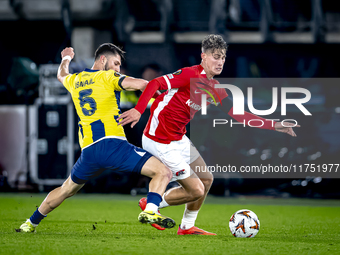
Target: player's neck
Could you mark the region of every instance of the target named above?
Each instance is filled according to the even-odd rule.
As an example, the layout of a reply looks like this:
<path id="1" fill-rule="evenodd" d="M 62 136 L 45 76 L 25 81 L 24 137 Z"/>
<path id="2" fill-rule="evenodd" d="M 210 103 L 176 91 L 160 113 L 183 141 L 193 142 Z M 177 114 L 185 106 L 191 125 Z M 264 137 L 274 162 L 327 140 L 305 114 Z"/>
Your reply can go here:
<path id="1" fill-rule="evenodd" d="M 214 76 L 207 73 L 206 74 L 208 80 L 214 79 L 213 78 Z"/>
<path id="2" fill-rule="evenodd" d="M 207 73 L 207 68 L 205 68 L 205 66 L 203 62 L 201 62 L 201 65 L 206 75 L 208 80 L 209 80 L 213 79 L 214 75 L 213 75 L 208 72 Z"/>
<path id="3" fill-rule="evenodd" d="M 96 62 L 94 62 L 93 66 L 90 68 L 93 70 L 102 70 L 102 65 L 100 63 Z"/>

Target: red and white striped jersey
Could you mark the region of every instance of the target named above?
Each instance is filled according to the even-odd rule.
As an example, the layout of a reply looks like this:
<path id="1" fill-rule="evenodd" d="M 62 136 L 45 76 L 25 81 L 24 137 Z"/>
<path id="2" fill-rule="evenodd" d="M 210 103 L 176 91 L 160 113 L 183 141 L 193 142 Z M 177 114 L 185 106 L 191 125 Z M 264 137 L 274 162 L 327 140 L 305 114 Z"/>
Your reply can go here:
<path id="1" fill-rule="evenodd" d="M 183 68 L 171 74 L 156 78 L 159 84 L 159 90 L 167 90 L 166 92 L 157 97 L 151 107 L 151 114 L 144 132 L 147 137 L 157 142 L 169 144 L 172 141 L 180 140 L 186 132 L 186 126 L 194 116 L 201 108 L 202 93 L 207 95 L 207 104 L 214 102 L 218 102 L 228 96 L 225 90 L 221 88 L 217 89 L 214 88 L 215 84 L 218 84 L 218 81 L 213 79 L 209 80 L 207 79 L 205 71 L 201 65 L 195 65 L 195 66 Z M 136 107 L 137 110 L 138 103 Z"/>

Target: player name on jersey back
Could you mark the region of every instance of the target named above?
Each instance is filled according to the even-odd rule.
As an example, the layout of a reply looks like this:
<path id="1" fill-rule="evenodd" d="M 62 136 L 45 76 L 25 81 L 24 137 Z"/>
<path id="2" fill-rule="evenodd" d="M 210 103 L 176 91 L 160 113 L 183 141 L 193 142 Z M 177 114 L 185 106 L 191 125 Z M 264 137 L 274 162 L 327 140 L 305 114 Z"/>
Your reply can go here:
<path id="1" fill-rule="evenodd" d="M 75 82 L 75 89 L 76 89 L 80 87 L 84 87 L 95 83 L 92 78 L 88 80 L 80 81 Z"/>

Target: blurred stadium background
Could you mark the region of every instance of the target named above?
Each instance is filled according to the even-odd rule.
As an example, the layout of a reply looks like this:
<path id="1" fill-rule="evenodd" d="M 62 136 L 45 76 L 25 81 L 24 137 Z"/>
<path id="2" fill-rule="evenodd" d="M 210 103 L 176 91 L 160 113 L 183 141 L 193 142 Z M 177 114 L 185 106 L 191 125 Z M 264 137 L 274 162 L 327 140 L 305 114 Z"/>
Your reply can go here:
<path id="1" fill-rule="evenodd" d="M 325 0 L 111 0 L 0 0 L 0 25 L 2 33 L 0 41 L 0 191 L 23 191 L 36 192 L 49 191 L 67 177 L 80 152 L 77 135 L 77 118 L 67 93 L 56 79 L 56 69 L 61 60 L 60 53 L 64 47 L 71 46 L 75 49 L 76 56 L 70 65 L 73 73 L 92 66 L 94 50 L 103 42 L 112 42 L 122 47 L 127 53 L 121 72 L 128 75 L 148 79 L 176 70 L 182 67 L 200 63 L 200 43 L 205 35 L 212 33 L 222 34 L 230 46 L 223 72 L 220 77 L 259 78 L 289 77 L 296 78 L 336 78 L 340 76 L 339 62 L 340 24 L 340 8 L 336 1 Z M 265 158 L 284 158 L 287 162 L 306 163 L 339 163 L 340 147 L 340 85 L 323 87 L 317 84 L 309 88 L 316 100 L 308 108 L 315 114 L 312 118 L 298 119 L 306 129 L 297 130 L 298 138 L 292 142 L 286 138 L 281 147 L 274 150 L 247 133 L 236 141 L 232 138 L 228 146 L 228 157 L 235 159 L 243 158 L 247 163 L 259 165 Z M 254 194 L 281 197 L 340 198 L 339 179 L 319 178 L 306 173 L 305 178 L 295 179 L 216 179 L 210 194 L 229 196 Z M 83 192 L 112 192 L 138 194 L 146 193 L 149 179 L 106 172 L 83 187 Z M 145 113 L 140 122 L 133 130 L 126 128 L 127 137 L 131 143 L 141 147 L 141 135 L 148 117 Z M 132 92 L 122 95 L 122 105 L 123 110 L 134 106 L 140 94 Z M 289 115 L 294 119 L 296 112 Z"/>

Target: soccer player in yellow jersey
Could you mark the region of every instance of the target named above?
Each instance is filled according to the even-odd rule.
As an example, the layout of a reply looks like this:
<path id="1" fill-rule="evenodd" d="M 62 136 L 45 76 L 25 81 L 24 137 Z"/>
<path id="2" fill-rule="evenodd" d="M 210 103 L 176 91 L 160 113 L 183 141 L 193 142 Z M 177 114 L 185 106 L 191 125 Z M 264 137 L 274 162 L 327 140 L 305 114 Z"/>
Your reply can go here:
<path id="1" fill-rule="evenodd" d="M 144 211 L 139 215 L 138 220 L 143 223 L 157 224 L 165 228 L 171 228 L 176 225 L 173 220 L 158 213 L 158 208 L 167 185 L 172 177 L 171 171 L 157 159 L 143 149 L 134 146 L 127 142 L 122 126 L 118 125 L 117 119 L 121 113 L 119 103 L 121 90 L 143 90 L 148 82 L 142 79 L 137 79 L 120 74 L 120 67 L 124 52 L 112 43 L 104 43 L 95 51 L 95 61 L 91 69 L 86 69 L 82 72 L 74 74 L 69 74 L 69 65 L 74 56 L 73 48 L 66 48 L 61 52 L 62 60 L 58 72 L 58 79 L 70 93 L 79 118 L 79 142 L 82 149 L 81 155 L 73 167 L 70 177 L 59 187 L 50 192 L 40 206 L 27 221 L 20 226 L 22 232 L 33 232 L 43 218 L 62 203 L 66 199 L 77 193 L 87 181 L 107 170 L 126 172 L 135 172 L 152 178 L 149 185 L 149 192 L 147 198 L 148 204 Z"/>

